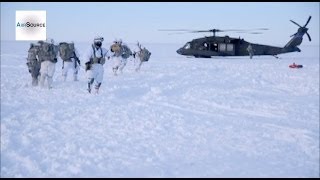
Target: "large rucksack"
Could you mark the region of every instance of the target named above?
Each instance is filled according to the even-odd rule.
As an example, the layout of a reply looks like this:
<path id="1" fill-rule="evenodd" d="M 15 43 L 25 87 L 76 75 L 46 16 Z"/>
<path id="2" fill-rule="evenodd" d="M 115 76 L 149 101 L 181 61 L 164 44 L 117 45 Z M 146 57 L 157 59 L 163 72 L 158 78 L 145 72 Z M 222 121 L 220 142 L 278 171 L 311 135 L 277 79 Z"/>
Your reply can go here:
<path id="1" fill-rule="evenodd" d="M 57 54 L 54 44 L 49 43 L 45 42 L 41 42 L 39 49 L 39 51 L 38 55 L 39 59 L 41 62 L 46 61 L 50 61 L 56 63 L 57 61 L 56 54 L 57 56 Z"/>
<path id="2" fill-rule="evenodd" d="M 114 56 L 118 57 L 122 55 L 123 48 L 121 48 L 121 45 L 117 43 L 115 43 L 111 45 L 110 48 L 111 52 L 114 52 Z"/>
<path id="3" fill-rule="evenodd" d="M 59 45 L 59 53 L 62 60 L 67 61 L 72 61 L 71 58 L 74 57 L 74 46 L 72 46 L 72 45 L 65 42 L 61 42 Z"/>
<path id="4" fill-rule="evenodd" d="M 123 52 L 122 53 L 122 58 L 126 59 L 130 57 L 131 54 L 132 56 L 132 51 L 130 49 L 127 45 L 122 45 Z"/>
<path id="5" fill-rule="evenodd" d="M 40 62 L 39 62 L 37 57 L 38 55 L 39 50 L 39 46 L 34 44 L 31 44 L 31 45 L 28 51 L 27 63 L 26 64 L 30 73 L 33 75 L 34 75 L 34 77 L 38 76 L 40 68 Z"/>
<path id="6" fill-rule="evenodd" d="M 28 55 L 27 60 L 30 61 L 37 60 L 38 50 L 39 52 L 39 46 L 32 44 L 31 45 L 28 51 Z"/>
<path id="7" fill-rule="evenodd" d="M 148 61 L 151 55 L 151 53 L 145 48 L 141 49 L 141 50 L 138 54 L 140 58 L 141 61 Z"/>

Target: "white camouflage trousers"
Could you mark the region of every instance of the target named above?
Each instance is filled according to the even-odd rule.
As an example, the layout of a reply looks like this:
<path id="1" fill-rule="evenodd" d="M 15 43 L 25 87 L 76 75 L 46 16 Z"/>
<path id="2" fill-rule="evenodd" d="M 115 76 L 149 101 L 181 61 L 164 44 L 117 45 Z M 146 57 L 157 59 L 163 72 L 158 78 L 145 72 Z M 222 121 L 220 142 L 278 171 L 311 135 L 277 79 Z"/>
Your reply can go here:
<path id="1" fill-rule="evenodd" d="M 113 71 L 116 76 L 116 73 L 118 69 L 122 74 L 122 71 L 126 65 L 127 63 L 127 59 L 125 59 L 120 56 L 118 57 L 113 57 L 114 62 L 113 67 Z"/>
<path id="2" fill-rule="evenodd" d="M 43 61 L 42 63 L 41 61 L 40 75 L 41 73 L 40 82 L 40 86 L 43 87 L 44 87 L 45 80 L 47 79 L 47 86 L 49 89 L 52 88 L 53 77 L 55 70 L 55 63 L 54 63 L 50 61 Z"/>
<path id="3" fill-rule="evenodd" d="M 143 61 L 139 60 L 137 60 L 138 62 L 136 66 L 135 72 L 136 70 L 137 72 L 141 70 L 140 69 L 142 65 Z"/>
<path id="4" fill-rule="evenodd" d="M 103 64 L 99 64 L 95 63 L 94 65 L 93 63 L 91 69 L 86 71 L 86 74 L 88 79 L 88 83 L 92 82 L 92 78 L 93 80 L 94 81 L 96 86 L 101 86 L 98 84 L 101 84 L 103 79 L 104 69 L 102 65 Z"/>
<path id="5" fill-rule="evenodd" d="M 68 73 L 68 72 L 70 69 L 73 73 L 73 77 L 74 81 L 77 81 L 78 80 L 77 77 L 79 69 L 79 65 L 77 64 L 76 68 L 75 65 L 75 61 L 73 58 L 72 62 L 65 61 L 64 64 L 64 68 L 63 66 L 62 72 L 63 80 L 66 81 Z"/>

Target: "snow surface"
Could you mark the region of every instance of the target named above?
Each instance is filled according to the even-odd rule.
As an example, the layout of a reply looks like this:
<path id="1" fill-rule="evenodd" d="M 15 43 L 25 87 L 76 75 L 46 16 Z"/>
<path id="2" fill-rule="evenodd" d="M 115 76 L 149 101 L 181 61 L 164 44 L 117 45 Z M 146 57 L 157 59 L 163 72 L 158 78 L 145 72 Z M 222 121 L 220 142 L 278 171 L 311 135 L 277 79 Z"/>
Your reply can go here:
<path id="1" fill-rule="evenodd" d="M 27 51 L 29 46 L 29 42 L 7 42 L 1 41 L 1 177 L 319 177 L 319 46 L 300 46 L 302 52 L 279 55 L 282 59 L 276 59 L 272 56 L 248 57 L 219 57 L 208 59 L 190 58 L 176 54 L 176 50 L 183 44 L 144 44 L 152 53 L 150 61 L 142 65 L 140 73 L 134 72 L 133 61 L 129 60 L 123 74 L 114 77 L 112 73 L 112 62 L 108 61 L 104 66 L 105 72 L 100 94 L 96 95 L 86 93 L 87 83 L 83 68 L 80 72 L 79 82 L 73 82 L 70 71 L 67 82 L 62 82 L 61 71 L 62 61 L 57 62 L 53 86 L 51 90 L 31 86 L 31 77 L 28 72 L 26 64 Z M 84 52 L 90 43 L 75 43 L 80 53 Z M 287 66 L 293 62 L 304 65 L 303 69 L 292 69 Z"/>

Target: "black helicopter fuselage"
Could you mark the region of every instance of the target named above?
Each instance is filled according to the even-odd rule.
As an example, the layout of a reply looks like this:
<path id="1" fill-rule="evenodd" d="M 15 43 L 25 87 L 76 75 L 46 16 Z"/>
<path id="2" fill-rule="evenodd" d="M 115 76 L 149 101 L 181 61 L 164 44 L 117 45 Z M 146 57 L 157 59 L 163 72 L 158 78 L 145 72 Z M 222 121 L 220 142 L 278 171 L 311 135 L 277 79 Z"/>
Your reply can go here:
<path id="1" fill-rule="evenodd" d="M 209 58 L 213 56 L 251 56 L 270 55 L 275 56 L 282 53 L 300 51 L 300 49 L 295 46 L 279 47 L 251 43 L 239 38 L 232 38 L 228 36 L 223 37 L 215 36 L 209 36 L 211 37 L 198 38 L 186 43 L 183 47 L 177 50 L 177 53 L 182 55 Z"/>
<path id="2" fill-rule="evenodd" d="M 248 42 L 243 39 L 237 38 L 232 38 L 228 36 L 220 37 L 215 35 L 217 32 L 234 31 L 242 31 L 240 30 L 231 29 L 225 30 L 216 29 L 204 30 L 188 30 L 184 29 L 168 30 L 162 30 L 165 31 L 185 31 L 195 33 L 212 32 L 213 36 L 195 39 L 191 41 L 186 43 L 183 47 L 178 49 L 177 53 L 182 55 L 200 57 L 209 58 L 213 56 L 250 56 L 250 58 L 257 55 L 259 56 L 264 55 L 271 55 L 277 57 L 276 55 L 284 53 L 295 52 L 302 52 L 298 47 L 303 41 L 303 36 L 306 34 L 310 42 L 312 37 L 308 34 L 308 28 L 306 27 L 311 19 L 310 15 L 307 21 L 303 27 L 291 19 L 290 21 L 299 27 L 296 33 L 289 37 L 292 37 L 288 43 L 283 47 L 278 47 L 266 45 L 257 44 Z M 263 28 L 259 28 L 259 30 L 267 30 L 269 29 Z M 258 32 L 253 32 L 250 34 L 261 34 Z"/>

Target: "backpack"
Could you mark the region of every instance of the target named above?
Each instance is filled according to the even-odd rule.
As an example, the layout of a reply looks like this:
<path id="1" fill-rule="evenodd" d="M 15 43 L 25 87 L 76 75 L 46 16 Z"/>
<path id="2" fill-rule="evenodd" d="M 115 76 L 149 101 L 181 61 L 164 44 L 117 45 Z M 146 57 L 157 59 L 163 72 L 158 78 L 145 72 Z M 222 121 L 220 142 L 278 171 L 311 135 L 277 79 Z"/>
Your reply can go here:
<path id="1" fill-rule="evenodd" d="M 116 43 L 115 43 L 111 45 L 110 48 L 111 52 L 116 52 L 120 51 L 120 45 Z"/>
<path id="2" fill-rule="evenodd" d="M 130 49 L 127 45 L 122 45 L 123 52 L 122 53 L 122 58 L 126 59 L 129 58 L 130 55 L 132 55 L 132 53 Z"/>
<path id="3" fill-rule="evenodd" d="M 57 62 L 56 55 L 57 54 L 56 51 L 54 44 L 49 43 L 45 42 L 41 42 L 38 55 L 41 62 L 43 61 L 47 61 L 47 60 L 55 63 Z"/>
<path id="4" fill-rule="evenodd" d="M 72 45 L 65 42 L 61 42 L 59 45 L 59 52 L 61 59 L 63 59 L 65 61 L 71 61 L 71 59 L 74 55 L 74 46 L 72 46 Z"/>
<path id="5" fill-rule="evenodd" d="M 141 61 L 148 61 L 151 55 L 151 53 L 145 48 L 141 49 L 141 51 L 139 52 L 139 56 Z"/>
<path id="6" fill-rule="evenodd" d="M 38 49 L 39 47 L 33 44 L 32 44 L 29 49 L 28 51 L 28 55 L 27 60 L 30 61 L 37 60 Z"/>

